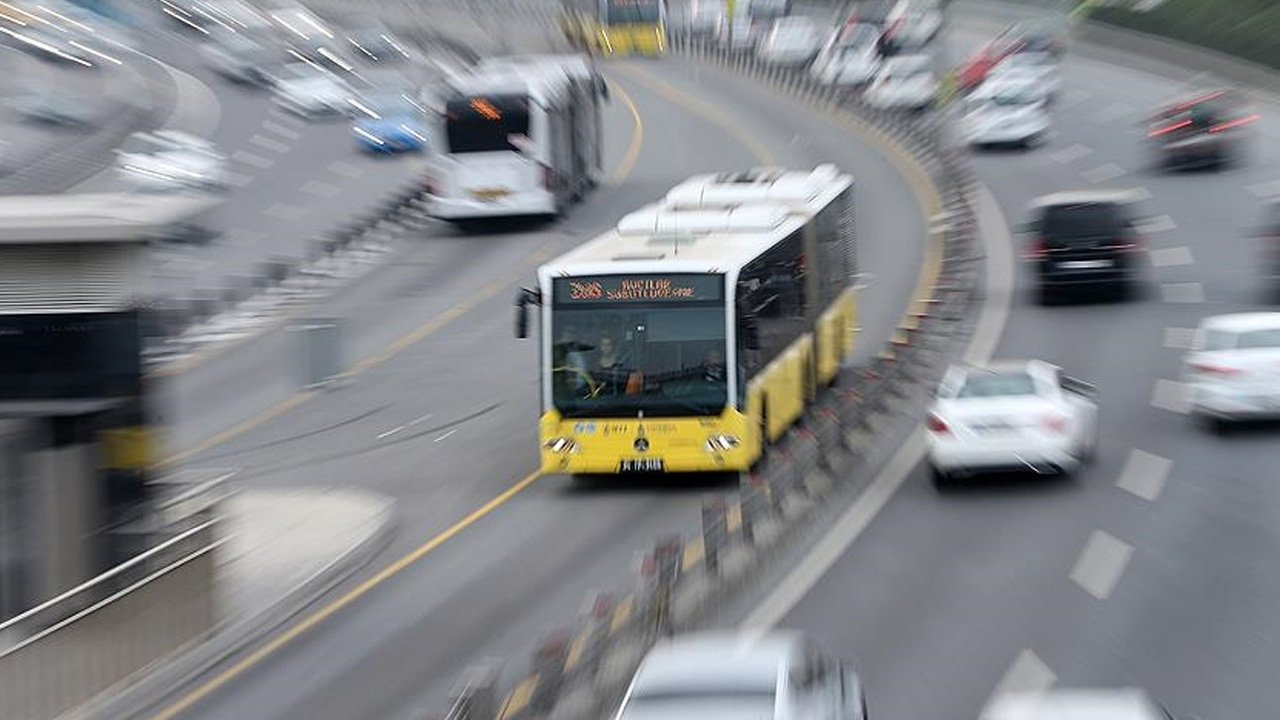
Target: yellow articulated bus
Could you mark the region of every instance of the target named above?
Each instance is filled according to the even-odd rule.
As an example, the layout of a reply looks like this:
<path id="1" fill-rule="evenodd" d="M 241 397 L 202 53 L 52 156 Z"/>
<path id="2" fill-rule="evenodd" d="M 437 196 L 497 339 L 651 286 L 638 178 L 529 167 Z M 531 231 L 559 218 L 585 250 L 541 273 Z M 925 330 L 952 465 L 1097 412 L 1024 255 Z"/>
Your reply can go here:
<path id="1" fill-rule="evenodd" d="M 575 48 L 598 55 L 615 56 L 638 55 L 656 56 L 665 53 L 667 45 L 666 18 L 667 0 L 562 0 L 562 26 L 567 39 Z"/>
<path id="2" fill-rule="evenodd" d="M 823 385 L 833 382 L 857 335 L 857 297 L 853 284 L 855 223 L 852 178 L 825 164 L 810 172 L 773 169 L 694 177 L 671 190 L 663 200 L 624 217 L 615 228 L 539 268 L 537 288 L 524 289 L 517 301 L 517 336 L 527 337 L 531 305 L 539 307 L 542 416 L 540 421 L 541 467 L 544 472 L 587 474 L 748 470 L 802 413 Z"/>

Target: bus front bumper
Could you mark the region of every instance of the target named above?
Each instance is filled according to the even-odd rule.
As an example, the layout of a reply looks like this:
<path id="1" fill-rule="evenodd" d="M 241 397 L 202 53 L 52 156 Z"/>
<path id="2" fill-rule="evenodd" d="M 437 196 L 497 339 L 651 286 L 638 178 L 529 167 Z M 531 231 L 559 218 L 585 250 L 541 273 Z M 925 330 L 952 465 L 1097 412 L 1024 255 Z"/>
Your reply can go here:
<path id="1" fill-rule="evenodd" d="M 547 193 L 516 193 L 509 195 L 487 199 L 464 197 L 453 197 L 431 196 L 428 201 L 428 211 L 431 216 L 443 220 L 454 220 L 530 216 L 548 216 L 556 213 L 555 199 Z"/>

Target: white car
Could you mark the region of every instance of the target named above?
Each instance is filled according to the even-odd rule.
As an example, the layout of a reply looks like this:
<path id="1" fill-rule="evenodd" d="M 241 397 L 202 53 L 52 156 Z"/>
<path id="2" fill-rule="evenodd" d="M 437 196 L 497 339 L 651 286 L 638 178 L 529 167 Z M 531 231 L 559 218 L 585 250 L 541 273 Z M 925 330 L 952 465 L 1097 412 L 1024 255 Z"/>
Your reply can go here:
<path id="1" fill-rule="evenodd" d="M 828 41 L 811 67 L 811 73 L 818 82 L 837 85 L 860 86 L 870 82 L 879 68 L 881 60 L 878 47 L 879 33 L 876 28 L 866 25 L 852 25 L 834 34 Z"/>
<path id="2" fill-rule="evenodd" d="M 308 117 L 331 115 L 353 115 L 355 106 L 350 103 L 356 94 L 347 82 L 330 72 L 312 63 L 304 62 L 286 64 L 272 81 L 276 102 L 284 108 L 301 116 Z"/>
<path id="3" fill-rule="evenodd" d="M 988 73 L 987 79 L 1025 79 L 1036 83 L 1047 97 L 1051 98 L 1057 95 L 1061 86 L 1061 82 L 1057 57 L 1048 52 L 1019 52 L 1008 55 Z"/>
<path id="4" fill-rule="evenodd" d="M 866 705 L 859 675 L 845 664 L 827 657 L 810 641 L 798 633 L 775 632 L 753 641 L 734 634 L 721 632 L 680 636 L 656 645 L 644 659 L 631 682 L 615 718 L 619 720 L 791 720 L 866 720 Z"/>
<path id="5" fill-rule="evenodd" d="M 139 191 L 168 192 L 190 190 L 209 192 L 221 191 L 227 189 L 227 158 L 208 141 L 180 131 L 162 130 L 150 133 L 142 132 L 131 135 L 117 151 L 116 171 L 131 188 Z"/>
<path id="6" fill-rule="evenodd" d="M 1033 80 L 997 78 L 988 80 L 966 101 L 966 108 L 962 123 L 965 138 L 970 145 L 979 146 L 1016 144 L 1026 148 L 1047 141 L 1051 127 L 1051 120 L 1045 95 Z"/>
<path id="7" fill-rule="evenodd" d="M 815 24 L 809 18 L 801 16 L 791 16 L 775 20 L 757 47 L 757 56 L 766 63 L 788 66 L 797 66 L 806 65 L 814 59 L 820 48 L 820 34 Z"/>
<path id="8" fill-rule="evenodd" d="M 980 720 L 1173 720 L 1173 716 L 1156 702 L 1143 690 L 1134 688 L 1113 689 L 1057 689 L 1046 692 L 1026 692 L 1010 693 L 995 699 L 983 713 Z"/>
<path id="9" fill-rule="evenodd" d="M 1259 312 L 1215 316 L 1204 319 L 1198 327 L 1191 350 L 1184 358 L 1184 379 L 1192 414 L 1209 422 L 1216 430 L 1235 420 L 1280 418 L 1280 312 Z"/>
<path id="10" fill-rule="evenodd" d="M 890 109 L 904 109 L 923 110 L 932 105 L 938 91 L 939 84 L 932 66 L 932 58 L 925 55 L 909 55 L 887 59 L 881 65 L 865 94 L 866 100 L 873 106 Z"/>
<path id="11" fill-rule="evenodd" d="M 942 26 L 942 15 L 938 8 L 927 4 L 908 3 L 903 9 L 901 15 L 893 20 L 890 26 L 890 40 L 893 46 L 900 50 L 918 49 L 926 45 L 936 37 Z"/>
<path id="12" fill-rule="evenodd" d="M 278 58 L 278 53 L 266 44 L 252 38 L 246 32 L 236 32 L 216 26 L 210 32 L 209 41 L 200 46 L 199 52 L 206 66 L 218 74 L 234 82 L 241 83 L 263 85 L 268 84 L 268 69 Z"/>
<path id="13" fill-rule="evenodd" d="M 703 36 L 715 33 L 723 21 L 727 11 L 727 6 L 725 0 L 694 0 L 687 11 L 688 32 L 692 35 Z"/>
<path id="14" fill-rule="evenodd" d="M 1098 440 L 1098 413 L 1091 386 L 1062 374 L 1061 369 L 1041 360 L 999 362 L 986 367 L 952 366 L 944 377 L 927 418 L 929 465 L 936 483 L 984 472 L 1021 471 L 1069 473 L 1094 456 Z"/>

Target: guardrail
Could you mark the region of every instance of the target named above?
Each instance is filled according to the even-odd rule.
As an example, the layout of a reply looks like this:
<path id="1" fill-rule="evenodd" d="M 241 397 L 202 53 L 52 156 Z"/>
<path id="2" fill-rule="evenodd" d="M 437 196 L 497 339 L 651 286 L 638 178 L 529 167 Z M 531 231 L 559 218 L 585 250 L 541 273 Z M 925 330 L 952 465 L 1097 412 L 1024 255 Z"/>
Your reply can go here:
<path id="1" fill-rule="evenodd" d="M 930 221 L 929 239 L 938 267 L 921 297 L 915 297 L 890 343 L 870 361 L 843 370 L 837 386 L 825 392 L 732 496 L 705 499 L 700 530 L 694 537 L 661 537 L 644 557 L 635 585 L 628 593 L 599 593 L 589 598 L 588 610 L 573 626 L 549 634 L 532 655 L 529 672 L 506 696 L 497 716 L 500 720 L 597 720 L 608 717 L 647 648 L 663 636 L 692 629 L 710 608 L 742 587 L 769 550 L 812 523 L 804 522 L 838 495 L 849 495 L 865 487 L 902 440 L 918 428 L 928 394 L 970 329 L 982 260 L 976 248 L 976 218 L 968 195 L 974 183 L 964 147 L 951 138 L 943 112 L 916 115 L 873 108 L 852 92 L 814 83 L 806 73 L 762 64 L 750 55 L 732 53 L 688 37 L 673 38 L 673 51 L 750 76 L 891 144 L 927 175 L 943 207 Z M 490 720 L 491 714 L 450 715 L 457 720 Z"/>
<path id="2" fill-rule="evenodd" d="M 0 653 L 0 720 L 51 720 L 84 703 L 153 662 L 206 635 L 216 624 L 214 597 L 214 555 L 222 541 L 216 538 L 217 520 L 208 520 L 91 580 L 0 625 L 0 637 L 13 643 Z"/>

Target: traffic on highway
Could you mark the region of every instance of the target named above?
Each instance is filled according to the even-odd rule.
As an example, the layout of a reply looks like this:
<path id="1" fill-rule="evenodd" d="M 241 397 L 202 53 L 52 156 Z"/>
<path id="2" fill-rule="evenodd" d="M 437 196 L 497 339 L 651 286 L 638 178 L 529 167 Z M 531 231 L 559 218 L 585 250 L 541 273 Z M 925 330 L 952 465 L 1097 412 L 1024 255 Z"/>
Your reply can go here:
<path id="1" fill-rule="evenodd" d="M 1274 74 L 1089 19 L 1091 4 L 986 0 L 309 0 L 0 0 L 0 542 L 0 719 L 116 719 L 850 720 L 965 717 L 977 720 L 1180 720 L 1270 716 L 1280 660 L 1280 487 L 1280 101 Z"/>

